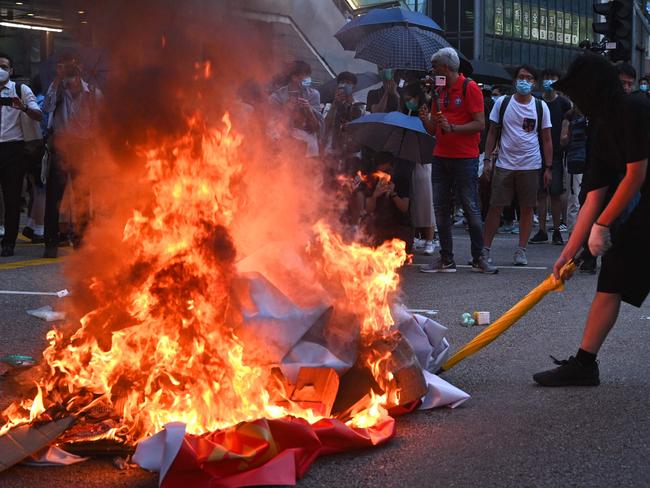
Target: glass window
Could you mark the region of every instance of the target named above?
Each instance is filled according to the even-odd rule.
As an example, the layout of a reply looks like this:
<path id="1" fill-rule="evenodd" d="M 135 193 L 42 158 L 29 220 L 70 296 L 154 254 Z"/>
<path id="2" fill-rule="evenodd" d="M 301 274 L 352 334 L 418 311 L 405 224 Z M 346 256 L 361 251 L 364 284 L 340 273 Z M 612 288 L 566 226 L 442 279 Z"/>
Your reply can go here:
<path id="1" fill-rule="evenodd" d="M 507 37 L 511 37 L 513 33 L 512 29 L 513 25 L 513 7 L 512 0 L 504 0 L 504 35 Z"/>
<path id="2" fill-rule="evenodd" d="M 494 34 L 494 24 L 495 26 L 494 17 L 495 13 L 494 8 L 494 0 L 486 0 L 485 9 L 485 21 L 484 19 L 485 27 L 485 32 L 488 34 Z M 438 3 L 434 1 L 433 3 Z"/>
<path id="3" fill-rule="evenodd" d="M 504 40 L 503 45 L 503 60 L 502 62 L 506 64 L 514 64 L 513 58 L 512 53 L 513 55 L 512 42 L 514 41 L 508 40 Z"/>
<path id="4" fill-rule="evenodd" d="M 494 31 L 495 35 L 502 36 L 504 33 L 504 11 L 503 0 L 495 0 L 495 14 Z"/>
<path id="5" fill-rule="evenodd" d="M 444 29 L 446 29 L 445 23 L 444 10 L 444 0 L 434 0 L 428 3 L 431 4 L 430 8 L 431 14 L 431 18 L 437 23 Z"/>
<path id="6" fill-rule="evenodd" d="M 555 12 L 556 17 L 555 26 L 556 29 L 555 40 L 557 44 L 563 44 L 564 24 L 564 12 L 560 11 Z M 549 16 L 550 18 L 550 11 Z"/>
<path id="7" fill-rule="evenodd" d="M 579 19 L 579 30 L 578 41 L 579 43 L 586 39 L 588 39 L 587 27 L 588 23 L 587 22 L 587 18 L 583 16 L 582 15 Z"/>
<path id="8" fill-rule="evenodd" d="M 525 39 L 530 39 L 531 35 L 530 28 L 530 19 L 531 11 L 529 2 L 524 2 L 522 6 L 522 37 Z"/>
<path id="9" fill-rule="evenodd" d="M 522 9 L 521 2 L 515 1 L 513 4 L 513 37 L 518 38 L 518 39 L 522 37 Z"/>
<path id="10" fill-rule="evenodd" d="M 460 29 L 461 31 L 472 32 L 474 31 L 474 0 L 461 0 L 461 10 Z"/>
<path id="11" fill-rule="evenodd" d="M 519 65 L 520 64 L 521 64 L 528 61 L 522 59 L 521 41 L 516 40 L 512 42 L 512 60 L 511 64 Z"/>
<path id="12" fill-rule="evenodd" d="M 556 41 L 558 35 L 562 36 L 561 35 L 561 31 L 562 19 L 558 19 L 557 15 L 555 10 L 549 8 L 547 16 L 547 30 L 548 28 L 547 36 L 547 40 L 552 43 Z"/>
<path id="13" fill-rule="evenodd" d="M 460 52 L 470 59 L 474 59 L 474 42 L 473 38 L 464 38 L 460 39 L 459 48 Z"/>
<path id="14" fill-rule="evenodd" d="M 547 28 L 547 18 L 548 12 L 545 7 L 540 6 L 539 13 L 539 39 L 546 42 L 548 33 Z"/>
<path id="15" fill-rule="evenodd" d="M 494 41 L 492 37 L 487 36 L 484 38 L 483 45 L 483 59 L 490 61 L 494 61 L 495 57 L 494 56 L 493 50 L 494 46 Z"/>
<path id="16" fill-rule="evenodd" d="M 501 62 L 505 64 L 506 64 L 506 62 L 503 55 L 504 43 L 505 42 L 501 39 L 497 38 L 494 41 L 494 60 Z"/>
<path id="17" fill-rule="evenodd" d="M 571 27 L 571 45 L 578 47 L 580 40 L 580 18 L 577 13 L 573 13 L 571 19 L 572 24 Z"/>
<path id="18" fill-rule="evenodd" d="M 531 39 L 536 40 L 540 39 L 539 33 L 540 19 L 540 12 L 538 7 L 536 3 L 531 5 Z"/>
<path id="19" fill-rule="evenodd" d="M 531 58 L 531 44 L 527 42 L 523 42 L 521 46 L 521 59 L 522 63 L 533 64 L 534 66 L 534 63 Z"/>
<path id="20" fill-rule="evenodd" d="M 564 12 L 564 45 L 570 45 L 572 41 L 572 14 L 568 12 Z"/>
<path id="21" fill-rule="evenodd" d="M 547 61 L 547 54 L 550 49 L 553 49 L 543 45 L 538 46 L 538 61 L 535 65 L 539 68 L 543 68 L 547 66 L 548 66 Z"/>
<path id="22" fill-rule="evenodd" d="M 529 45 L 530 51 L 529 58 L 529 63 L 533 65 L 534 66 L 539 66 L 539 50 L 543 48 L 543 47 L 538 44 L 531 44 Z"/>
<path id="23" fill-rule="evenodd" d="M 458 32 L 459 28 L 459 0 L 446 0 L 445 13 L 447 22 L 446 29 L 448 31 L 454 32 Z"/>

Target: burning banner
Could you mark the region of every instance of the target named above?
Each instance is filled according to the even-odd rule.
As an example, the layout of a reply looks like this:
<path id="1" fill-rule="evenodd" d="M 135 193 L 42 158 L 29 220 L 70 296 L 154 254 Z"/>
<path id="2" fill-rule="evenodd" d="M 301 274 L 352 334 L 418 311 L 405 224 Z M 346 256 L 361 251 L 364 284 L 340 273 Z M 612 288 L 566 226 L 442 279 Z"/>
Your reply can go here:
<path id="1" fill-rule="evenodd" d="M 21 397 L 3 411 L 0 442 L 26 445 L 27 426 L 38 430 L 42 445 L 55 444 L 71 452 L 80 452 L 79 446 L 109 441 L 114 448 L 137 453 L 134 458 L 142 467 L 160 471 L 161 484 L 172 488 L 193 479 L 193 486 L 232 486 L 294 483 L 319 455 L 381 444 L 395 434 L 392 413 L 461 403 L 469 396 L 433 375 L 447 358 L 446 328 L 424 317 L 408 314 L 399 302 L 399 269 L 407 259 L 404 242 L 393 240 L 374 248 L 345 240 L 324 207 L 330 204 L 317 177 L 295 188 L 296 158 L 274 158 L 269 148 L 256 145 L 238 113 L 219 112 L 219 119 L 191 105 L 182 114 L 182 124 L 162 135 L 144 129 L 123 144 L 144 164 L 128 169 L 115 150 L 108 163 L 103 144 L 98 144 L 96 161 L 84 171 L 104 172 L 96 187 L 99 208 L 82 247 L 66 268 L 73 278 L 69 324 L 49 331 L 42 363 L 16 377 Z M 202 101 L 208 97 L 200 91 L 214 79 L 215 68 L 207 61 L 194 64 L 191 78 Z M 301 172 L 317 175 L 316 162 L 301 161 Z M 271 238 L 252 244 L 245 235 L 253 230 Z M 27 448 L 4 468 L 34 452 Z M 274 161 L 272 176 L 261 162 Z M 105 129 L 104 140 L 116 129 L 114 124 Z M 172 43 L 165 36 L 162 50 Z"/>

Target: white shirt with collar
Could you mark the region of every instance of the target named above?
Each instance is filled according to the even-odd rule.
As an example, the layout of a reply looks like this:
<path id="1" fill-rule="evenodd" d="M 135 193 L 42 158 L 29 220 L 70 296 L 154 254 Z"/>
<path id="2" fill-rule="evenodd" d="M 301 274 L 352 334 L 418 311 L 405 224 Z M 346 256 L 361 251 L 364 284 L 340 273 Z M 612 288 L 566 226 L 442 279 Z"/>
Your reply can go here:
<path id="1" fill-rule="evenodd" d="M 0 106 L 0 142 L 23 141 L 24 138 L 20 120 L 21 111 L 9 106 Z M 22 92 L 20 98 L 27 107 L 34 110 L 40 110 L 35 96 L 29 86 L 22 84 L 21 89 Z M 0 96 L 12 98 L 17 96 L 15 89 L 16 85 L 14 81 L 8 80 L 0 89 Z"/>

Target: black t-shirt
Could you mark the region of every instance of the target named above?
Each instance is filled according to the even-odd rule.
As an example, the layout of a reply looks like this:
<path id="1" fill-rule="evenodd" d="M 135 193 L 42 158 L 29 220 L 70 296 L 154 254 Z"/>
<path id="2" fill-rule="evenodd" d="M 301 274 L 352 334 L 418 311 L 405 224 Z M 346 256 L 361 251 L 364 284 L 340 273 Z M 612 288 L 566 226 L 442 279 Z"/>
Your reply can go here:
<path id="1" fill-rule="evenodd" d="M 650 152 L 650 99 L 636 96 L 627 96 L 622 98 L 615 111 L 606 118 L 598 121 L 597 134 L 589 155 L 590 161 L 586 175 L 587 191 L 608 187 L 615 187 L 626 173 L 626 164 L 649 158 Z M 648 172 L 641 188 L 641 199 L 638 206 L 649 220 L 650 218 L 650 172 Z M 646 222 L 650 227 L 650 221 Z"/>
<path id="2" fill-rule="evenodd" d="M 372 220 L 373 228 L 390 229 L 403 225 L 410 225 L 410 220 L 409 213 L 401 212 L 387 194 L 377 199 L 375 211 Z M 391 181 L 395 186 L 395 193 L 401 198 L 409 198 L 411 185 L 412 174 L 414 165 L 408 161 L 397 159 L 391 172 Z M 366 189 L 366 195 L 371 196 L 375 188 L 378 181 L 375 177 L 371 176 Z"/>
<path id="3" fill-rule="evenodd" d="M 571 110 L 571 102 L 564 96 L 559 95 L 551 102 L 545 101 L 549 109 L 552 126 L 551 131 L 553 148 L 553 152 L 556 156 L 562 153 L 562 149 L 560 143 L 561 130 L 562 126 L 562 122 L 567 111 Z"/>
<path id="4" fill-rule="evenodd" d="M 384 94 L 385 90 L 383 86 L 379 88 L 374 90 L 370 90 L 367 95 L 366 109 L 372 113 L 372 107 L 380 101 Z M 386 112 L 399 111 L 399 97 L 389 94 L 388 100 L 386 106 Z"/>

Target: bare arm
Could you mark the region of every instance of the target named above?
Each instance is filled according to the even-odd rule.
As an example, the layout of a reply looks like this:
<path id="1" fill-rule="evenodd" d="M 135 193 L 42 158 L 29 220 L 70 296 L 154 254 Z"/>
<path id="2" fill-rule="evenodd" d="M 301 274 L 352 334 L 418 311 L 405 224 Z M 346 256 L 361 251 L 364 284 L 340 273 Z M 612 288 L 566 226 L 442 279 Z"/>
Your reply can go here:
<path id="1" fill-rule="evenodd" d="M 486 139 L 485 151 L 486 159 L 484 159 L 484 167 L 483 172 L 487 177 L 491 174 L 493 162 L 491 159 L 494 153 L 497 139 L 498 131 L 498 127 L 497 123 L 490 121 L 490 125 Z"/>
<path id="2" fill-rule="evenodd" d="M 627 164 L 625 176 L 618 186 L 610 201 L 602 213 L 598 218 L 598 223 L 605 226 L 609 226 L 626 208 L 634 196 L 640 189 L 646 177 L 647 171 L 648 159 L 632 162 Z"/>
<path id="3" fill-rule="evenodd" d="M 553 145 L 552 141 L 551 128 L 542 129 L 541 137 L 542 139 L 542 147 L 545 164 L 549 167 L 552 163 L 553 159 Z"/>
<path id="4" fill-rule="evenodd" d="M 560 139 L 560 145 L 564 147 L 568 145 L 570 138 L 571 135 L 570 130 L 570 122 L 565 119 L 562 121 L 562 125 Z"/>
<path id="5" fill-rule="evenodd" d="M 483 131 L 485 127 L 485 115 L 483 111 L 472 114 L 473 120 L 465 124 L 460 125 L 456 125 L 452 124 L 451 127 L 453 130 L 453 132 L 462 133 L 474 133 Z"/>

